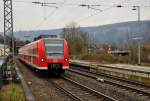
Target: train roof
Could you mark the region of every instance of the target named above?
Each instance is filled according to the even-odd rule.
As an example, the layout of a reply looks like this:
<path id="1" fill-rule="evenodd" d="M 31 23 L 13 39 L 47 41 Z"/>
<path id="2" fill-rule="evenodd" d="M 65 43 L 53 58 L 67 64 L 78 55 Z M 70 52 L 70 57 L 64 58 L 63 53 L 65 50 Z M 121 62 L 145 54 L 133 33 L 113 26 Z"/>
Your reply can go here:
<path id="1" fill-rule="evenodd" d="M 41 40 L 60 40 L 60 41 L 65 39 L 63 38 L 53 38 L 47 37 L 49 38 L 42 38 L 32 42 L 25 45 L 23 47 L 36 43 Z M 22 48 L 22 47 L 21 46 L 21 48 Z"/>
<path id="2" fill-rule="evenodd" d="M 64 38 L 51 38 L 47 37 L 49 38 L 41 38 L 44 39 L 49 40 L 47 39 L 54 40 L 64 40 Z"/>
<path id="3" fill-rule="evenodd" d="M 53 34 L 55 35 L 40 35 L 34 38 L 34 41 L 45 38 L 60 38 L 60 35 L 59 35 Z"/>

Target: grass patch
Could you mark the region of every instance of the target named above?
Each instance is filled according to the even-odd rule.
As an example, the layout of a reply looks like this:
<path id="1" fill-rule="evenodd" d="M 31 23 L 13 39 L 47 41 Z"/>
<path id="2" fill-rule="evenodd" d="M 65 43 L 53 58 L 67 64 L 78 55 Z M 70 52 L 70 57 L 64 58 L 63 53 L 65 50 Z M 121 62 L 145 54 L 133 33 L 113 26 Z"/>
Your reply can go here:
<path id="1" fill-rule="evenodd" d="M 24 93 L 22 88 L 20 84 L 14 83 L 8 83 L 10 84 L 3 85 L 0 91 L 0 101 L 25 101 Z"/>

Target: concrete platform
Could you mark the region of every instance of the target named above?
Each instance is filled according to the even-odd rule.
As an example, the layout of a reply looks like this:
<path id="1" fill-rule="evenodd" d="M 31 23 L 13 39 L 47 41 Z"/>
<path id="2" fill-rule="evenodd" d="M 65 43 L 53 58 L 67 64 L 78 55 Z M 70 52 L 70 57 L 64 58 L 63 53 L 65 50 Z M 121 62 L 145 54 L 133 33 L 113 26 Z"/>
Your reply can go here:
<path id="1" fill-rule="evenodd" d="M 125 69 L 130 70 L 137 71 L 146 72 L 150 73 L 150 67 L 146 66 L 133 65 L 129 64 L 102 64 L 94 62 L 90 62 L 81 60 L 70 60 L 70 62 L 74 63 L 72 62 L 81 64 L 86 65 L 94 65 L 101 66 L 105 66 L 113 68 Z"/>
<path id="2" fill-rule="evenodd" d="M 146 83 L 150 84 L 150 67 L 145 66 L 141 66 L 126 64 L 99 64 L 95 62 L 90 62 L 79 60 L 70 60 L 70 64 L 80 65 L 86 67 L 84 68 L 88 67 L 90 71 L 95 73 L 109 75 L 109 76 L 113 76 L 122 78 L 130 80 L 139 82 Z"/>
<path id="3" fill-rule="evenodd" d="M 109 66 L 116 68 L 121 68 L 133 70 L 139 71 L 148 72 L 150 73 L 150 67 L 146 66 L 133 65 L 127 64 L 104 64 L 102 65 Z"/>

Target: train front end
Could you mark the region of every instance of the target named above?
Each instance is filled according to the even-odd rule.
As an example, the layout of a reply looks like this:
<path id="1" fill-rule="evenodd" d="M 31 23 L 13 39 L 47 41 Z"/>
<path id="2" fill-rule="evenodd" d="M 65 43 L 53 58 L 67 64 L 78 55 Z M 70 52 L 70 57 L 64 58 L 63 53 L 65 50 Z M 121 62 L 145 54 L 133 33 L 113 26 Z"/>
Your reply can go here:
<path id="1" fill-rule="evenodd" d="M 69 68 L 69 57 L 68 46 L 66 40 L 62 39 L 59 39 L 55 38 L 57 39 L 49 38 L 44 38 L 43 41 L 44 41 L 45 51 L 45 59 L 48 69 L 49 72 L 59 75 L 65 72 L 65 70 Z"/>

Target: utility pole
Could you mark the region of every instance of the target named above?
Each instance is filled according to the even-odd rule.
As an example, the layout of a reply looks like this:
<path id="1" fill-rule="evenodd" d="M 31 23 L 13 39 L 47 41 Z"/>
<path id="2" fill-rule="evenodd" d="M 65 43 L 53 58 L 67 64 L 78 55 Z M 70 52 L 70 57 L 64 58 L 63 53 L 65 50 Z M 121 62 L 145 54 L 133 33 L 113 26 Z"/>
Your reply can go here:
<path id="1" fill-rule="evenodd" d="M 13 58 L 14 61 L 14 42 L 13 27 L 13 15 L 12 4 L 12 0 L 3 0 L 4 2 L 4 56 L 6 56 L 6 52 L 8 55 L 7 49 L 9 48 L 12 54 Z M 10 36 L 11 38 L 9 41 L 7 38 L 7 36 Z"/>
<path id="2" fill-rule="evenodd" d="M 142 64 L 141 63 L 141 44 L 139 39 L 138 46 L 138 65 Z M 133 6 L 133 9 L 131 10 L 138 10 L 138 24 L 140 30 L 140 6 Z"/>
<path id="3" fill-rule="evenodd" d="M 138 50 L 138 63 L 140 66 L 141 62 L 141 43 L 139 41 Z M 140 27 L 140 6 L 137 6 L 138 12 L 138 26 Z M 140 29 L 141 28 L 139 28 L 139 29 Z"/>

